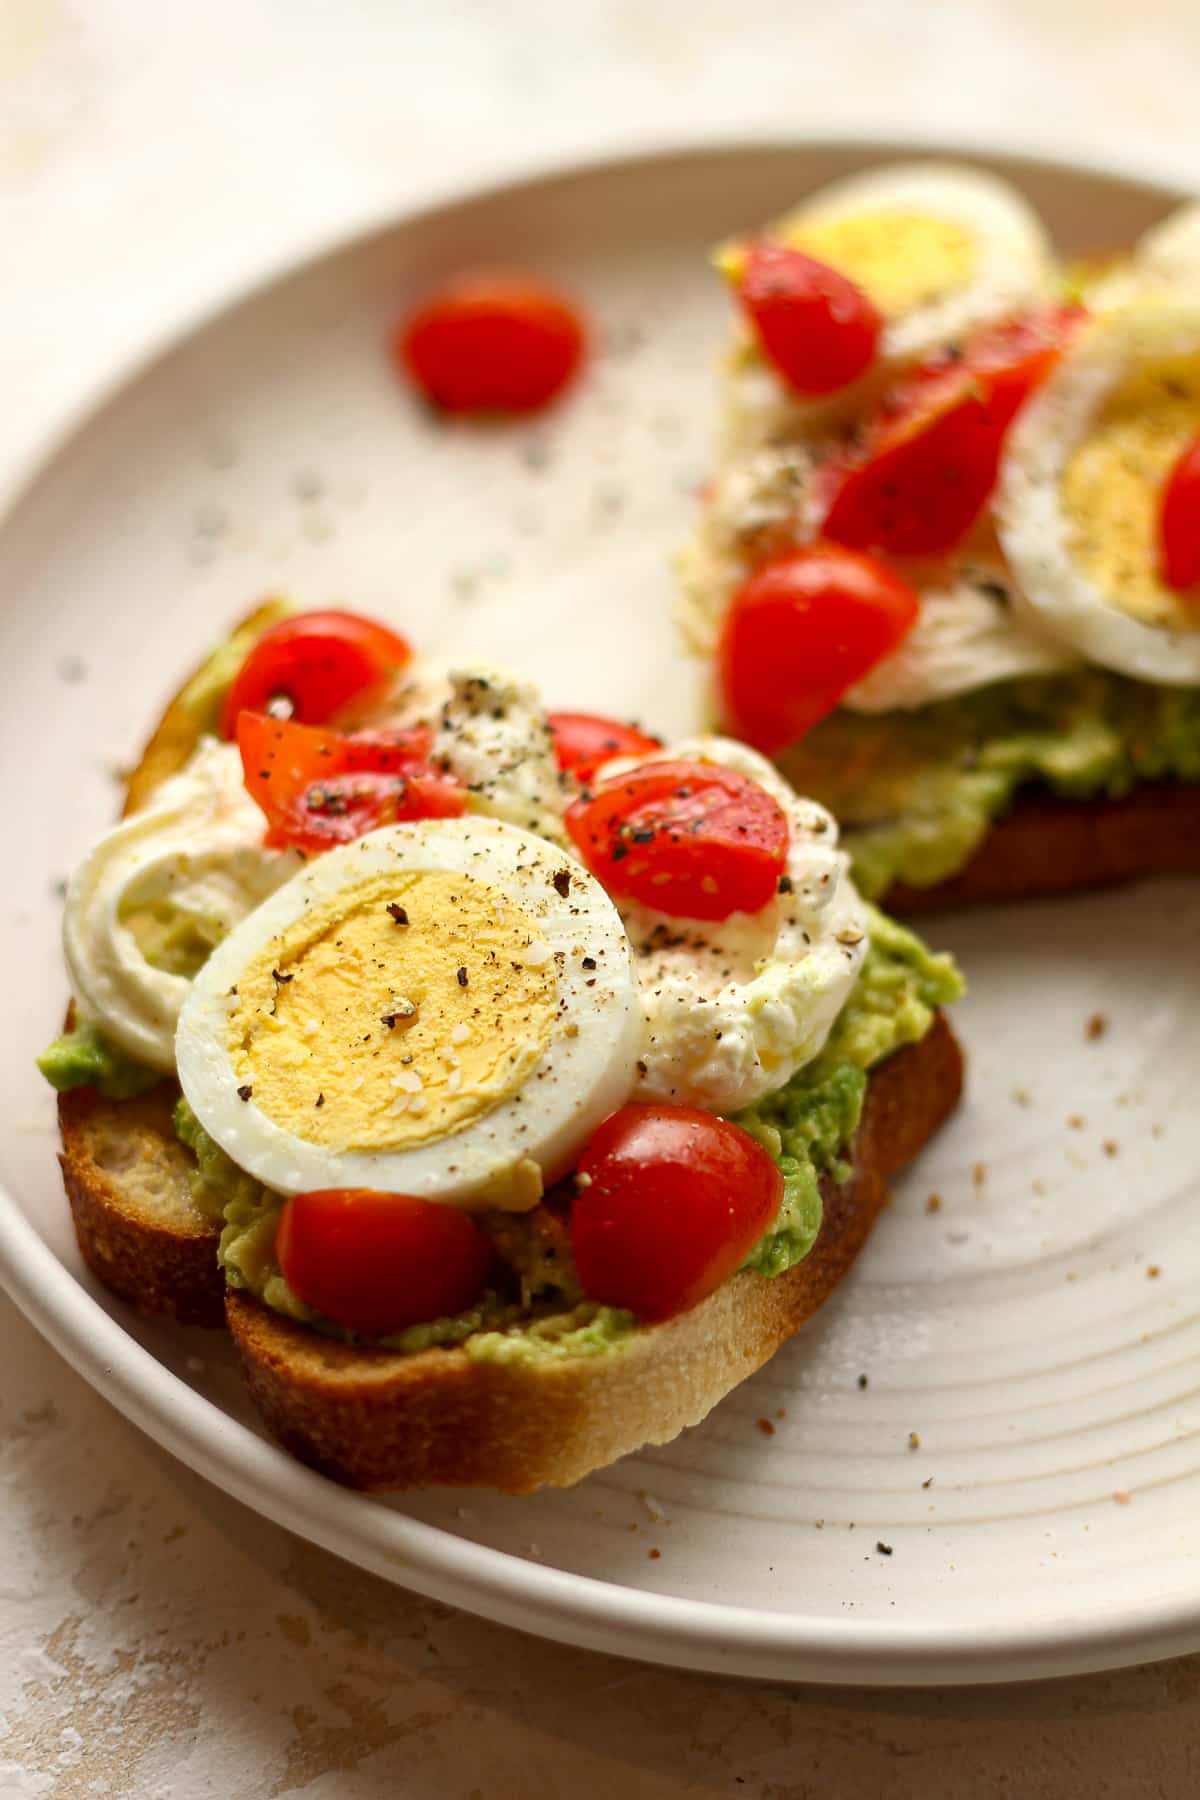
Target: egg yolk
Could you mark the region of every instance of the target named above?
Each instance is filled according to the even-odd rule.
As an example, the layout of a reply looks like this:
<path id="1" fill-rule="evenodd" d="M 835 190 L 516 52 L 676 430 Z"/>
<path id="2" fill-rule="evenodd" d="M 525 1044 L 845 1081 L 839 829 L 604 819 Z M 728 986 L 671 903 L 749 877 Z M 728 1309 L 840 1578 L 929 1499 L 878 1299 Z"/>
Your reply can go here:
<path id="1" fill-rule="evenodd" d="M 786 243 L 830 265 L 861 287 L 885 317 L 897 317 L 964 287 L 974 275 L 977 259 L 975 240 L 966 228 L 950 220 L 897 210 L 881 210 L 797 221 L 785 225 L 780 235 Z"/>
<path id="2" fill-rule="evenodd" d="M 339 1150 L 403 1150 L 441 1139 L 461 1129 L 516 1093 L 543 1055 L 557 1017 L 557 963 L 535 922 L 493 885 L 461 874 L 421 870 L 375 876 L 313 908 L 259 952 L 239 975 L 228 1026 L 230 1056 L 240 1082 L 271 1121 L 304 1140 Z"/>
<path id="3" fill-rule="evenodd" d="M 1116 608 L 1145 623 L 1190 631 L 1200 630 L 1200 618 L 1158 579 L 1158 522 L 1163 485 L 1180 454 L 1200 433 L 1200 357 L 1169 360 L 1137 370 L 1113 391 L 1066 463 L 1059 488 L 1073 558 Z"/>

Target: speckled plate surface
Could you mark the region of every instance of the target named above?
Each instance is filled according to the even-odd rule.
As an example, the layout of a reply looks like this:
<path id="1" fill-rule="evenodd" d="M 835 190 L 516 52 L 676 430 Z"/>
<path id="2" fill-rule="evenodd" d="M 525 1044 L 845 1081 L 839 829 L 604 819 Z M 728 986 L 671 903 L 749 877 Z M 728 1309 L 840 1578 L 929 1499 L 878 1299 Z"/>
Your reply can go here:
<path id="1" fill-rule="evenodd" d="M 997 1680 L 1096 1668 L 1200 1647 L 1200 1243 L 1196 938 L 1200 892 L 1171 884 L 937 922 L 932 933 L 962 957 L 973 987 L 958 1016 L 972 1058 L 969 1097 L 960 1115 L 904 1182 L 854 1273 L 814 1325 L 690 1434 L 562 1492 L 526 1499 L 433 1493 L 393 1504 L 344 1493 L 294 1464 L 259 1434 L 222 1338 L 137 1321 L 81 1270 L 55 1166 L 52 1107 L 30 1064 L 62 1010 L 56 884 L 117 803 L 112 770 L 133 755 L 174 683 L 257 594 L 284 588 L 306 605 L 343 601 L 394 620 L 428 649 L 490 655 L 532 672 L 554 703 L 642 714 L 670 732 L 691 722 L 697 678 L 677 657 L 668 620 L 670 547 L 687 531 L 709 441 L 710 376 L 725 304 L 703 261 L 708 242 L 887 148 L 850 145 L 709 150 L 596 166 L 486 194 L 403 221 L 304 266 L 228 309 L 128 379 L 46 460 L 0 526 L 0 741 L 6 777 L 4 1131 L 0 1138 L 0 1267 L 12 1295 L 89 1381 L 183 1460 L 277 1521 L 398 1582 L 548 1636 L 663 1661 L 753 1675 L 878 1683 Z M 603 328 L 604 352 L 575 399 L 542 424 L 485 432 L 434 429 L 392 381 L 382 347 L 388 322 L 439 271 L 502 258 L 535 264 L 574 287 Z M 1180 196 L 1099 172 L 1000 159 L 1067 245 L 1126 240 Z"/>

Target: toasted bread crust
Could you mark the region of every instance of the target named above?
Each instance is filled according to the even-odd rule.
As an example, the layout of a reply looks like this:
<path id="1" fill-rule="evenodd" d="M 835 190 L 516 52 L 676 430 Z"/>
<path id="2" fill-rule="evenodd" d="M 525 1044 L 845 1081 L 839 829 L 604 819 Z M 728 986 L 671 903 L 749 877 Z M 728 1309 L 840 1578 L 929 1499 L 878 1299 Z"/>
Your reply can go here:
<path id="1" fill-rule="evenodd" d="M 216 1259 L 220 1230 L 191 1204 L 186 1156 L 173 1131 L 172 1110 L 177 1090 L 169 1080 L 136 1100 L 107 1101 L 88 1088 L 60 1095 L 58 1111 L 63 1149 L 59 1160 L 81 1252 L 89 1268 L 110 1289 L 144 1313 L 168 1315 L 181 1323 L 216 1326 L 223 1321 L 224 1278 Z"/>
<path id="2" fill-rule="evenodd" d="M 461 1348 L 441 1348 L 407 1356 L 353 1347 L 317 1336 L 236 1290 L 227 1295 L 226 1314 L 252 1396 L 274 1436 L 298 1458 L 346 1485 L 369 1490 L 393 1490 L 426 1485 L 493 1486 L 518 1494 L 545 1485 L 564 1486 L 646 1443 L 662 1443 L 705 1416 L 715 1403 L 762 1364 L 810 1318 L 849 1269 L 886 1198 L 886 1177 L 907 1162 L 951 1111 L 962 1087 L 962 1052 L 941 1014 L 923 1040 L 896 1053 L 872 1073 L 849 1180 L 825 1186 L 825 1216 L 817 1242 L 809 1257 L 780 1278 L 738 1275 L 685 1315 L 634 1333 L 618 1350 L 540 1362 L 475 1360 Z"/>
<path id="3" fill-rule="evenodd" d="M 880 901 L 886 909 L 905 914 L 936 911 L 966 905 L 1049 896 L 1129 881 L 1147 875 L 1200 874 L 1200 785 L 1159 783 L 1139 785 L 1121 799 L 1063 799 L 1031 790 L 1019 796 L 1012 810 L 994 823 L 976 852 L 956 875 L 928 889 L 895 883 Z"/>

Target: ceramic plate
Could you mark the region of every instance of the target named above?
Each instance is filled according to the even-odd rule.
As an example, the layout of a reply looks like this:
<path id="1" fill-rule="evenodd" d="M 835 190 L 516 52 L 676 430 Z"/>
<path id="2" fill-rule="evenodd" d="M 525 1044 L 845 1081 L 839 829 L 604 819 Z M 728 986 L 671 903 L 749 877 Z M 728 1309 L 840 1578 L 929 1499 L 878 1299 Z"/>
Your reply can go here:
<path id="1" fill-rule="evenodd" d="M 487 655 L 531 672 L 554 704 L 642 715 L 670 733 L 691 722 L 697 677 L 677 656 L 669 622 L 671 549 L 688 530 L 708 458 L 712 376 L 726 303 L 704 260 L 710 242 L 881 153 L 880 146 L 739 147 L 608 163 L 508 187 L 409 218 L 313 261 L 238 302 L 135 373 L 47 460 L 0 526 L 6 958 L 0 1262 L 13 1297 L 80 1371 L 144 1429 L 213 1481 L 281 1523 L 387 1578 L 529 1630 L 658 1661 L 765 1676 L 883 1683 L 998 1679 L 1090 1669 L 1200 1647 L 1200 1240 L 1196 938 L 1200 893 L 1165 884 L 935 923 L 972 978 L 958 1019 L 971 1055 L 970 1093 L 959 1116 L 905 1180 L 851 1277 L 813 1325 L 691 1433 L 565 1491 L 525 1499 L 433 1492 L 391 1503 L 345 1493 L 287 1459 L 258 1432 L 222 1339 L 141 1321 L 106 1296 L 81 1269 L 55 1164 L 51 1105 L 31 1062 L 58 1024 L 64 985 L 57 941 L 61 877 L 118 803 L 113 774 L 132 757 L 175 682 L 257 595 L 282 588 L 306 605 L 345 602 L 394 621 L 428 650 Z M 570 286 L 599 323 L 603 352 L 575 398 L 543 423 L 485 431 L 433 427 L 389 374 L 387 326 L 431 280 L 463 263 L 527 262 Z M 1094 171 L 1000 159 L 1066 246 L 1127 241 L 1180 196 Z"/>

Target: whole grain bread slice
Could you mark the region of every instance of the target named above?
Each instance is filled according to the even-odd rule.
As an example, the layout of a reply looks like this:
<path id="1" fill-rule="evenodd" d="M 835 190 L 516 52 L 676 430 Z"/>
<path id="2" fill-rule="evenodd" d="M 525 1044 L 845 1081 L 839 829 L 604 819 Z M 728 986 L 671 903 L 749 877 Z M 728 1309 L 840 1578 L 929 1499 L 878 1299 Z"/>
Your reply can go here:
<path id="1" fill-rule="evenodd" d="M 694 1309 L 662 1324 L 639 1328 L 619 1344 L 598 1354 L 543 1359 L 477 1359 L 459 1346 L 406 1355 L 346 1345 L 290 1321 L 243 1293 L 229 1291 L 225 1310 L 250 1391 L 272 1434 L 296 1457 L 346 1485 L 369 1490 L 395 1490 L 426 1485 L 491 1486 L 519 1494 L 546 1485 L 565 1486 L 645 1444 L 665 1442 L 704 1417 L 721 1398 L 770 1358 L 818 1309 L 852 1265 L 885 1201 L 887 1178 L 911 1159 L 956 1105 L 962 1082 L 962 1052 L 941 1014 L 923 1040 L 900 1050 L 872 1072 L 848 1180 L 824 1183 L 824 1219 L 815 1247 L 805 1260 L 773 1280 L 748 1272 L 731 1278 Z"/>

